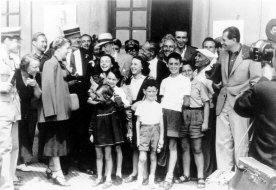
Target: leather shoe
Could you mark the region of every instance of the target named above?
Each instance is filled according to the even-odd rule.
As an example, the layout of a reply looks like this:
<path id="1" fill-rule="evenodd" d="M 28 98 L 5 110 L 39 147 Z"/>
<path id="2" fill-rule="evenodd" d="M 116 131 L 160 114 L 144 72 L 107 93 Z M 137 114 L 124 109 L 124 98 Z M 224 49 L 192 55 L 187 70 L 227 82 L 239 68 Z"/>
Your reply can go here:
<path id="1" fill-rule="evenodd" d="M 124 182 L 126 183 L 130 183 L 136 180 L 137 180 L 137 176 L 130 176 L 132 175 L 128 176 L 129 177 L 125 178 Z"/>

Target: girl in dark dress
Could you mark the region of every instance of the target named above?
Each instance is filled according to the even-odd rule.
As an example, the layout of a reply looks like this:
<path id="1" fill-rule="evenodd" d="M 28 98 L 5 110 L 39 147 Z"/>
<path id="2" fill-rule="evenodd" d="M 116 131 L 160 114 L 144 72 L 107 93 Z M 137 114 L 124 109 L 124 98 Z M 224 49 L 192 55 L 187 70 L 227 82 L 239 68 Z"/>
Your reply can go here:
<path id="1" fill-rule="evenodd" d="M 124 142 L 118 114 L 116 107 L 122 104 L 119 96 L 115 96 L 113 101 L 111 99 L 115 91 L 108 85 L 103 85 L 99 86 L 95 92 L 95 98 L 89 102 L 95 105 L 96 116 L 95 120 L 95 124 L 92 130 L 92 134 L 89 140 L 94 143 L 96 151 L 97 161 L 97 172 L 98 176 L 93 185 L 96 186 L 103 183 L 103 179 L 102 175 L 103 169 L 103 150 L 105 153 L 105 174 L 106 180 L 103 188 L 109 188 L 112 184 L 111 175 L 113 162 L 112 161 L 112 157 L 111 153 L 112 149 L 112 146 L 120 144 Z"/>
<path id="2" fill-rule="evenodd" d="M 31 162 L 33 156 L 32 154 L 32 150 L 37 120 L 37 106 L 38 100 L 41 95 L 40 83 L 41 85 L 41 77 L 39 71 L 39 60 L 32 55 L 28 54 L 22 58 L 20 65 L 20 69 L 16 71 L 16 86 L 20 98 L 21 108 L 21 119 L 19 122 L 19 162 L 23 163 L 16 168 L 24 171 L 28 171 L 27 165 Z"/>

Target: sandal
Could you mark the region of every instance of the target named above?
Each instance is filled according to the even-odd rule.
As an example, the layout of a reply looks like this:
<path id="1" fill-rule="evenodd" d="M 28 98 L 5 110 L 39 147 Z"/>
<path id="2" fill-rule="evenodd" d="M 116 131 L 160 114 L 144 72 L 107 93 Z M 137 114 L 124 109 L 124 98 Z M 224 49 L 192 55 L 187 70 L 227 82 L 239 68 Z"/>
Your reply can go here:
<path id="1" fill-rule="evenodd" d="M 103 185 L 103 187 L 101 188 L 106 189 L 112 186 L 112 181 L 106 181 Z"/>
<path id="2" fill-rule="evenodd" d="M 104 179 L 102 178 L 100 179 L 98 178 L 94 180 L 92 186 L 95 187 L 103 183 L 104 181 Z"/>
<path id="3" fill-rule="evenodd" d="M 180 180 L 181 183 L 187 182 L 191 180 L 191 178 L 184 175 L 185 176 L 180 176 L 179 180 Z"/>
<path id="4" fill-rule="evenodd" d="M 198 178 L 198 180 L 197 187 L 200 188 L 205 188 L 205 182 L 204 178 Z"/>

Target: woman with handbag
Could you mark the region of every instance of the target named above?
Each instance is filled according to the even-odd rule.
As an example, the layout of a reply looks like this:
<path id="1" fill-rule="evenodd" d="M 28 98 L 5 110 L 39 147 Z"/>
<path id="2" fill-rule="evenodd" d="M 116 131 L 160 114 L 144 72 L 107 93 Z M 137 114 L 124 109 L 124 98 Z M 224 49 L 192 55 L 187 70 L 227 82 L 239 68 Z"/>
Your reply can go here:
<path id="1" fill-rule="evenodd" d="M 67 79 L 69 74 L 64 63 L 63 63 L 70 47 L 70 41 L 62 37 L 57 37 L 53 42 L 53 46 L 54 52 L 53 56 L 49 60 L 45 62 L 43 69 L 42 76 L 42 105 L 39 111 L 39 122 L 44 123 L 45 127 L 45 135 L 44 156 L 49 157 L 49 164 L 46 173 L 48 179 L 52 179 L 55 184 L 62 186 L 67 186 L 69 185 L 65 180 L 64 176 L 61 169 L 60 160 L 60 156 L 66 156 L 68 152 L 68 136 L 69 126 L 68 121 L 70 117 L 71 113 L 71 102 Z"/>

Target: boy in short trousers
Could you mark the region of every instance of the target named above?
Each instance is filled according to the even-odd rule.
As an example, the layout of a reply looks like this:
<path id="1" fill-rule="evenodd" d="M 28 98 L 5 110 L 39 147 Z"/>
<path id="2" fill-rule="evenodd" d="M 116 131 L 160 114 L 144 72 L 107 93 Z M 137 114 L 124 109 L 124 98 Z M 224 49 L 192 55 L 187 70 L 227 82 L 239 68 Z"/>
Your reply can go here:
<path id="1" fill-rule="evenodd" d="M 159 185 L 164 189 L 169 189 L 172 187 L 173 179 L 173 172 L 176 164 L 177 158 L 177 141 L 179 137 L 179 132 L 180 128 L 183 124 L 182 111 L 182 106 L 189 106 L 189 99 L 191 88 L 191 83 L 189 78 L 182 75 L 180 71 L 182 67 L 181 57 L 178 53 L 174 53 L 170 54 L 168 58 L 168 67 L 171 74 L 161 82 L 160 93 L 162 97 L 161 104 L 163 108 L 163 112 L 164 128 L 166 132 L 168 140 L 169 146 L 169 152 L 170 156 L 169 157 L 168 170 L 164 181 Z"/>
<path id="2" fill-rule="evenodd" d="M 137 184 L 135 189 L 140 189 L 143 181 L 144 166 L 146 162 L 147 158 L 147 152 L 151 151 L 150 152 L 150 158 L 151 162 L 150 167 L 149 184 L 150 188 L 155 188 L 155 184 L 154 182 L 156 167 L 157 165 L 156 152 L 159 152 L 163 145 L 164 132 L 163 123 L 163 119 L 162 106 L 156 102 L 157 91 L 157 84 L 155 80 L 149 79 L 146 83 L 144 87 L 143 91 L 145 95 L 145 100 L 140 103 L 137 107 L 135 114 L 137 117 L 136 127 L 137 135 L 137 143 L 139 151 L 138 176 Z"/>

